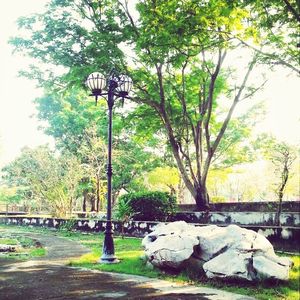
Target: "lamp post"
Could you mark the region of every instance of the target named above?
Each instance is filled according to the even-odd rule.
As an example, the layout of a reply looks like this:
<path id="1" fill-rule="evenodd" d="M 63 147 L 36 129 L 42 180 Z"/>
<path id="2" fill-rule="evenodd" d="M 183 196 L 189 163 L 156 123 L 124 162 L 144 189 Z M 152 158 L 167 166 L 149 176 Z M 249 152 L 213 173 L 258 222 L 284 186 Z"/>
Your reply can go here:
<path id="1" fill-rule="evenodd" d="M 112 118 L 114 102 L 118 98 L 126 98 L 132 86 L 132 81 L 127 75 L 120 75 L 112 71 L 107 78 L 100 73 L 96 72 L 89 75 L 86 82 L 87 87 L 92 91 L 91 96 L 95 96 L 97 106 L 98 96 L 107 96 L 108 114 L 108 149 L 107 172 L 107 216 L 102 255 L 99 262 L 109 264 L 119 262 L 115 255 L 114 250 L 113 233 L 111 217 L 112 207 L 112 174 L 113 176 L 112 167 Z"/>

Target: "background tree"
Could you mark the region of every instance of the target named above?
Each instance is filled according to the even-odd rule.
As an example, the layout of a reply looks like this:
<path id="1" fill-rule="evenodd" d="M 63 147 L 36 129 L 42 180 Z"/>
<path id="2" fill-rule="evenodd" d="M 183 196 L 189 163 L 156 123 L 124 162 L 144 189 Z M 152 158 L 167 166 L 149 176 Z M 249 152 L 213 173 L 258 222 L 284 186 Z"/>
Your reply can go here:
<path id="1" fill-rule="evenodd" d="M 272 149 L 270 154 L 270 158 L 272 162 L 275 167 L 275 173 L 277 177 L 277 181 L 275 184 L 275 192 L 278 198 L 278 207 L 275 220 L 276 225 L 280 226 L 280 217 L 282 209 L 282 203 L 284 194 L 290 174 L 292 165 L 296 158 L 295 150 L 290 146 L 285 143 L 276 143 Z"/>
<path id="2" fill-rule="evenodd" d="M 58 157 L 46 146 L 40 146 L 34 149 L 23 148 L 21 155 L 3 169 L 4 174 L 4 178 L 8 185 L 17 187 L 20 193 L 24 196 L 24 192 L 29 195 L 32 200 L 37 202 L 39 209 L 46 205 L 54 215 L 59 217 L 64 216 L 69 212 L 71 214 L 77 195 L 77 190 L 79 182 L 82 176 L 82 170 L 78 161 L 74 156 L 68 155 Z M 34 207 L 34 203 L 30 204 Z"/>
<path id="3" fill-rule="evenodd" d="M 106 172 L 105 168 L 106 162 L 106 156 L 107 148 L 103 140 L 97 136 L 97 129 L 95 125 L 90 125 L 92 126 L 84 131 L 82 142 L 78 150 L 78 153 L 83 161 L 83 165 L 85 172 L 84 177 L 92 178 L 92 182 L 95 182 L 95 187 L 96 201 L 92 200 L 91 207 L 91 211 L 98 211 L 105 208 L 105 200 L 106 186 L 105 182 L 106 178 Z"/>
<path id="4" fill-rule="evenodd" d="M 3 185 L 1 186 L 0 187 L 0 208 L 2 205 L 2 209 L 8 211 L 9 207 L 17 204 L 23 204 L 23 206 L 26 210 L 26 202 L 17 191 L 18 190 L 14 187 L 8 187 L 4 185 Z"/>

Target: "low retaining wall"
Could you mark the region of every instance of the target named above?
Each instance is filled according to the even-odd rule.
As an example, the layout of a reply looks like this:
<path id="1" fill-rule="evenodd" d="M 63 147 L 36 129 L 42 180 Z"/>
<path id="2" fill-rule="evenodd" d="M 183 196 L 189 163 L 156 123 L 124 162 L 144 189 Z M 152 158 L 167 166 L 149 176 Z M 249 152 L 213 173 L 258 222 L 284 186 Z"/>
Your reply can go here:
<path id="1" fill-rule="evenodd" d="M 246 226 L 251 225 L 272 226 L 276 226 L 275 221 L 275 217 L 276 213 L 272 212 L 178 212 L 175 216 L 172 221 L 183 220 L 189 223 L 211 224 L 222 225 L 231 224 L 244 225 Z M 300 214 L 291 212 L 285 212 L 281 213 L 280 220 L 282 226 L 300 226 Z"/>
<path id="2" fill-rule="evenodd" d="M 15 225 L 22 225 L 44 227 L 57 229 L 62 228 L 67 228 L 85 232 L 102 232 L 105 230 L 106 222 L 102 220 L 90 219 L 71 219 L 45 218 L 40 218 L 34 217 L 30 218 L 22 217 L 0 217 L 0 224 Z M 253 230 L 265 236 L 273 245 L 276 250 L 293 251 L 300 251 L 300 227 L 291 227 L 285 226 L 281 227 L 271 226 L 254 226 L 242 225 L 241 227 Z M 159 222 L 128 221 L 124 223 L 113 221 L 113 227 L 116 235 L 123 234 L 127 236 L 142 237 L 151 232 L 158 223 Z M 197 226 L 204 226 L 208 224 L 193 224 Z"/>
<path id="3" fill-rule="evenodd" d="M 263 201 L 255 202 L 236 202 L 214 203 L 209 203 L 209 211 L 226 211 L 237 212 L 245 211 L 268 212 L 276 212 L 278 207 L 278 201 Z M 300 212 L 300 201 L 282 201 L 282 212 Z M 179 204 L 180 211 L 199 211 L 195 204 Z"/>

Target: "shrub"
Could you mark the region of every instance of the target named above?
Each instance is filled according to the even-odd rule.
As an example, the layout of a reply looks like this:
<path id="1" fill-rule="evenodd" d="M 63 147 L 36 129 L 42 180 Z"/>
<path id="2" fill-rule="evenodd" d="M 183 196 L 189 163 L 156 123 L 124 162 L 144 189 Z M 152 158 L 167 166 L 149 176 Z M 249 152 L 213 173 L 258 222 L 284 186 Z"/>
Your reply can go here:
<path id="1" fill-rule="evenodd" d="M 74 229 L 77 222 L 75 219 L 67 219 L 69 220 L 65 220 L 65 222 L 60 223 L 59 228 L 59 230 L 66 231 L 72 231 Z"/>
<path id="2" fill-rule="evenodd" d="M 145 192 L 129 193 L 120 197 L 118 202 L 117 209 L 117 214 L 120 218 L 122 212 L 126 214 L 135 220 L 150 221 L 165 221 L 169 219 L 176 211 L 176 198 L 165 192 L 155 192 Z"/>

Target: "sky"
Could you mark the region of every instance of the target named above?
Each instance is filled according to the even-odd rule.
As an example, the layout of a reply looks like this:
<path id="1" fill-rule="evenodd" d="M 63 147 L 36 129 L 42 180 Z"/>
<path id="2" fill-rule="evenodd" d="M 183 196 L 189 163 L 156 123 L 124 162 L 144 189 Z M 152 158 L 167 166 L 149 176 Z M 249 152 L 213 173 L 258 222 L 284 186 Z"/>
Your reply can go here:
<path id="1" fill-rule="evenodd" d="M 16 157 L 24 146 L 34 147 L 41 144 L 49 143 L 53 143 L 52 139 L 48 137 L 38 130 L 39 125 L 37 119 L 32 116 L 36 113 L 33 101 L 35 98 L 42 95 L 42 90 L 37 89 L 34 82 L 18 76 L 18 71 L 26 66 L 30 60 L 20 55 L 12 55 L 12 48 L 7 42 L 9 38 L 18 34 L 16 22 L 17 18 L 41 11 L 47 0 L 17 0 L 15 1 L 1 1 L 0 6 L 0 26 L 1 30 L 0 39 L 0 63 L 2 71 L 0 74 L 0 168 Z"/>
<path id="2" fill-rule="evenodd" d="M 34 82 L 24 78 L 18 77 L 18 71 L 25 68 L 28 63 L 29 59 L 17 54 L 13 55 L 11 46 L 7 44 L 9 38 L 18 34 L 16 22 L 17 18 L 41 11 L 47 0 L 16 0 L 14 1 L 2 1 L 0 5 L 0 26 L 1 30 L 0 39 L 0 63 L 2 71 L 0 74 L 0 168 L 16 157 L 24 146 L 34 147 L 38 145 L 48 143 L 53 144 L 53 140 L 38 129 L 39 124 L 35 116 L 36 112 L 33 102 L 34 99 L 42 94 L 42 90 L 37 89 Z M 289 76 L 285 70 L 278 69 L 276 73 L 272 73 L 266 86 L 263 92 L 260 92 L 259 97 L 265 101 L 267 113 L 265 121 L 257 125 L 256 131 L 266 131 L 272 133 L 279 139 L 294 144 L 299 144 L 300 140 L 300 98 L 299 94 L 300 80 L 295 75 Z"/>

